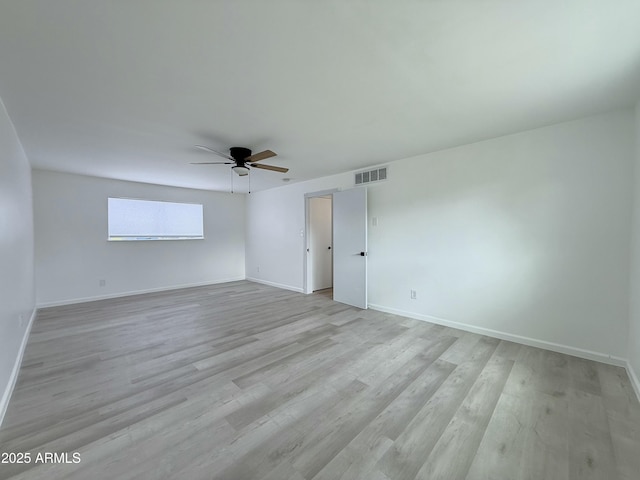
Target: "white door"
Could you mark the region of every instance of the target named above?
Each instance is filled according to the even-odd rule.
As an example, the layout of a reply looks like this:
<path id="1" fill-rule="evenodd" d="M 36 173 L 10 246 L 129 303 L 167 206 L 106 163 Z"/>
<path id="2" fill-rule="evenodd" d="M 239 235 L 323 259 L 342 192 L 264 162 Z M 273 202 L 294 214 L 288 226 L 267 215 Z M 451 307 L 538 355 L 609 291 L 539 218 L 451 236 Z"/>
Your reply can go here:
<path id="1" fill-rule="evenodd" d="M 333 193 L 333 226 L 334 264 L 333 299 L 336 301 L 365 309 L 367 309 L 367 188 L 355 188 Z"/>
<path id="2" fill-rule="evenodd" d="M 309 224 L 310 230 L 309 249 L 312 270 L 311 275 L 311 290 L 315 291 L 330 288 L 332 287 L 332 203 L 331 198 L 319 197 L 309 198 Z"/>

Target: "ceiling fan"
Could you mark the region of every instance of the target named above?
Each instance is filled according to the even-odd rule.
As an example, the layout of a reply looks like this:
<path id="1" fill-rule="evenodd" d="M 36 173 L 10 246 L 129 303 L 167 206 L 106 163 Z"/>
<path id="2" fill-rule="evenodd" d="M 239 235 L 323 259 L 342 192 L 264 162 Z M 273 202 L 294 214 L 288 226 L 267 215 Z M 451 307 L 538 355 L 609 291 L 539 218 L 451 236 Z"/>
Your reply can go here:
<path id="1" fill-rule="evenodd" d="M 268 150 L 253 154 L 250 149 L 242 147 L 231 147 L 229 150 L 229 155 L 214 150 L 209 147 L 201 145 L 195 145 L 195 147 L 208 152 L 212 153 L 231 161 L 219 162 L 192 162 L 192 164 L 218 164 L 233 165 L 231 169 L 240 176 L 245 176 L 249 174 L 250 169 L 249 167 L 274 171 L 280 173 L 284 173 L 288 172 L 288 168 L 256 163 L 265 159 L 273 157 L 277 155 L 274 151 Z"/>

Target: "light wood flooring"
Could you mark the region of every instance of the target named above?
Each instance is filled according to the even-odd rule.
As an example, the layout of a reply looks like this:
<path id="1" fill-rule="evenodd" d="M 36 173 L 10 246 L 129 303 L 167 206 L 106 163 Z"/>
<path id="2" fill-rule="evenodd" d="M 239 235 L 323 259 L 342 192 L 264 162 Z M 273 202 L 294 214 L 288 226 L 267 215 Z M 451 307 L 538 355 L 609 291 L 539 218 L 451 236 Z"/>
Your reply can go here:
<path id="1" fill-rule="evenodd" d="M 374 311 L 363 311 L 337 303 L 324 295 L 304 295 L 243 281 L 40 310 L 26 350 L 19 380 L 0 433 L 0 452 L 62 453 L 80 452 L 80 464 L 0 464 L 0 479 L 221 479 L 230 480 L 445 479 L 636 480 L 640 478 L 640 408 L 624 369 Z"/>

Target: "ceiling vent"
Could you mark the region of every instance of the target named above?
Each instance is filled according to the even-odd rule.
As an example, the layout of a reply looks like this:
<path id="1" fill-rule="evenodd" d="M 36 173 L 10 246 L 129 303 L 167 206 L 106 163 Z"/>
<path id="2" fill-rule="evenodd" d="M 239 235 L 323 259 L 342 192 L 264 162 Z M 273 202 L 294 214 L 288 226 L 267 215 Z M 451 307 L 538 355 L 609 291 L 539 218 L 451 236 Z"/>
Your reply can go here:
<path id="1" fill-rule="evenodd" d="M 355 175 L 355 185 L 360 185 L 387 180 L 387 167 L 380 167 L 375 169 L 357 173 Z"/>

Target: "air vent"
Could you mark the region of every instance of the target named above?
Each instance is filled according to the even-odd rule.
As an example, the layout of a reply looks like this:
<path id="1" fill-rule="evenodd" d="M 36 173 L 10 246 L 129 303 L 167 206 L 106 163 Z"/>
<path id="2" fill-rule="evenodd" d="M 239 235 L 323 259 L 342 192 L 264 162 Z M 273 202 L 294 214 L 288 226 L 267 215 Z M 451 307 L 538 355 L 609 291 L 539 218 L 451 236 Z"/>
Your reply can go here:
<path id="1" fill-rule="evenodd" d="M 369 183 L 382 181 L 387 179 L 387 167 L 381 167 L 375 169 L 357 173 L 355 175 L 355 185 L 369 184 Z"/>

